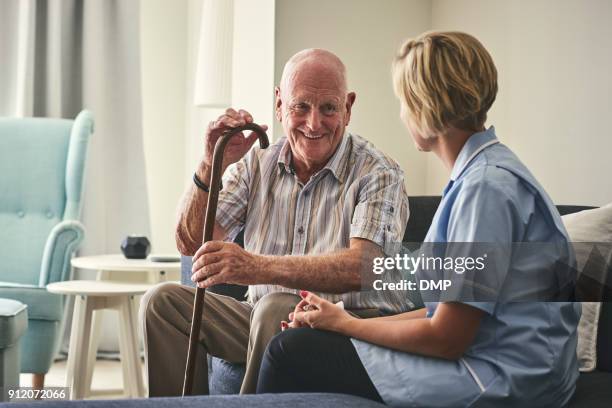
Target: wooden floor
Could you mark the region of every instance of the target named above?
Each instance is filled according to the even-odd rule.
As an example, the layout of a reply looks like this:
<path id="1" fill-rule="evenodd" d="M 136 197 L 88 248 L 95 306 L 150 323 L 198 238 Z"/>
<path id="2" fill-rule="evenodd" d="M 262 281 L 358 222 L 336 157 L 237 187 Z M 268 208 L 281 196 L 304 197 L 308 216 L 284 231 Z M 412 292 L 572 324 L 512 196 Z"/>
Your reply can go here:
<path id="1" fill-rule="evenodd" d="M 93 395 L 87 399 L 100 399 L 123 398 L 123 385 L 121 363 L 117 360 L 106 360 L 98 359 L 95 366 L 92 383 Z M 64 387 L 66 377 L 66 360 L 54 362 L 45 379 L 45 387 Z M 23 387 L 31 387 L 32 376 L 29 374 L 21 374 L 20 379 L 20 385 Z M 142 367 L 144 374 L 144 363 Z"/>

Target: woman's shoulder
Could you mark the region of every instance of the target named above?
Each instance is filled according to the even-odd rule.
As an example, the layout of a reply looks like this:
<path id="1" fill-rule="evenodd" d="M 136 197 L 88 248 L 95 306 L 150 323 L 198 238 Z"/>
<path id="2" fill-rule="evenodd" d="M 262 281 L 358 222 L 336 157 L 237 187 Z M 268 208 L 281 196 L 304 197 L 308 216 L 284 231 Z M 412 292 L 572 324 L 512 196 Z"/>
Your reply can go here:
<path id="1" fill-rule="evenodd" d="M 491 194 L 499 198 L 522 201 L 528 197 L 537 195 L 537 191 L 530 187 L 530 182 L 521 176 L 520 172 L 514 171 L 518 167 L 511 167 L 500 163 L 484 155 L 465 171 L 461 178 L 457 181 L 461 188 L 462 194 L 475 194 L 486 195 Z"/>

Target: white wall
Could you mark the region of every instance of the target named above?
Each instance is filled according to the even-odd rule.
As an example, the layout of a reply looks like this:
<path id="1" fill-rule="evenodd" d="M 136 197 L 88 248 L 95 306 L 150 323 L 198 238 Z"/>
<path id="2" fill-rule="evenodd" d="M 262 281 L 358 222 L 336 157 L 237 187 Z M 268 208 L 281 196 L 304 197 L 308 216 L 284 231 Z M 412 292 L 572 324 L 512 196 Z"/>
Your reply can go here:
<path id="1" fill-rule="evenodd" d="M 234 107 L 248 110 L 253 116 L 255 122 L 261 124 L 267 124 L 270 128 L 274 128 L 274 112 L 273 105 L 274 101 L 275 37 L 275 0 L 234 0 L 234 43 L 232 89 L 232 101 Z M 273 132 L 269 130 L 268 135 L 272 137 Z"/>
<path id="2" fill-rule="evenodd" d="M 256 123 L 269 125 L 271 129 L 274 124 L 273 97 L 274 81 L 274 8 L 275 0 L 234 0 L 234 17 L 232 89 L 232 106 L 237 109 L 247 109 L 253 116 Z M 195 107 L 193 100 L 199 38 L 201 9 L 203 0 L 188 0 L 187 74 L 185 81 L 187 86 L 185 104 L 187 119 L 187 127 L 185 149 L 185 159 L 182 166 L 184 173 L 181 186 L 185 187 L 192 182 L 191 177 L 203 153 L 203 138 L 206 127 L 210 121 L 216 119 L 225 109 Z M 272 131 L 267 132 L 272 137 Z"/>
<path id="3" fill-rule="evenodd" d="M 141 48 L 142 84 L 142 109 L 143 131 L 148 194 L 143 200 L 148 199 L 150 211 L 152 253 L 177 253 L 174 237 L 175 218 L 176 208 L 183 190 L 184 165 L 185 161 L 186 125 L 185 98 L 186 100 L 188 5 L 187 0 L 172 1 L 162 0 L 147 0 L 141 2 Z"/>
<path id="4" fill-rule="evenodd" d="M 494 0 L 433 0 L 432 27 L 436 29 L 454 29 L 468 32 L 479 38 L 491 53 L 499 72 L 500 93 L 489 116 L 489 123 L 495 125 L 499 138 L 518 154 L 539 180 L 557 203 L 601 205 L 612 201 L 612 183 L 608 180 L 612 170 L 612 139 L 609 126 L 612 104 L 612 2 L 605 0 L 518 0 L 512 1 Z M 434 194 L 440 193 L 447 176 L 435 157 L 429 157 L 428 162 L 428 175 L 427 192 Z"/>
<path id="5" fill-rule="evenodd" d="M 391 81 L 391 63 L 397 49 L 403 39 L 416 35 L 428 29 L 431 24 L 431 5 L 429 1 L 415 0 L 387 0 L 383 2 L 368 0 L 284 0 L 276 2 L 276 25 L 275 78 L 278 83 L 284 65 L 288 58 L 301 49 L 315 47 L 324 48 L 334 52 L 342 59 L 347 67 L 349 88 L 357 94 L 349 130 L 368 139 L 399 162 L 406 174 L 406 186 L 409 194 L 422 194 L 425 190 L 426 156 L 417 152 L 399 119 L 399 104 L 393 93 Z M 280 125 L 274 130 L 277 137 L 283 132 Z"/>
<path id="6" fill-rule="evenodd" d="M 277 137 L 283 133 L 273 114 L 273 86 L 278 82 L 285 61 L 294 53 L 306 47 L 324 47 L 336 52 L 347 64 L 350 87 L 358 93 L 350 130 L 369 139 L 400 162 L 406 173 L 408 193 L 413 194 L 439 194 L 448 176 L 435 157 L 417 152 L 398 118 L 399 105 L 392 92 L 390 71 L 391 59 L 402 40 L 430 29 L 459 29 L 477 35 L 491 52 L 499 70 L 500 93 L 490 115 L 490 123 L 495 124 L 500 138 L 514 150 L 532 170 L 557 202 L 599 205 L 612 200 L 612 183 L 606 182 L 612 163 L 608 158 L 612 143 L 605 126 L 607 116 L 612 110 L 612 24 L 612 2 L 604 0 L 541 0 L 537 1 L 467 0 L 310 0 L 235 0 L 233 93 L 234 107 L 250 109 L 259 123 L 276 124 L 273 134 Z M 223 111 L 193 107 L 193 80 L 198 42 L 201 0 L 148 0 L 142 2 L 143 80 L 143 116 L 154 250 L 175 251 L 173 235 L 175 210 L 181 194 L 202 154 L 202 139 L 206 124 Z"/>

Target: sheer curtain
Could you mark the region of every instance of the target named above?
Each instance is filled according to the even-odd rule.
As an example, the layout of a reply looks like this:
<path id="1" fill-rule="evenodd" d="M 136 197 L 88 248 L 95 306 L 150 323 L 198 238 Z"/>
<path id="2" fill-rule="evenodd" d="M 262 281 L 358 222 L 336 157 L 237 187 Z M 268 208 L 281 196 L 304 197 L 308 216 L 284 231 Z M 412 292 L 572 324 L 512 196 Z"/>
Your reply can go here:
<path id="1" fill-rule="evenodd" d="M 29 116 L 74 118 L 82 108 L 91 109 L 95 118 L 95 132 L 91 140 L 87 162 L 82 217 L 86 230 L 86 238 L 80 254 L 94 254 L 117 253 L 122 238 L 131 233 L 149 234 L 149 214 L 142 139 L 139 16 L 139 0 L 1 0 L 0 8 L 0 116 Z M 106 348 L 104 338 L 100 348 Z"/>

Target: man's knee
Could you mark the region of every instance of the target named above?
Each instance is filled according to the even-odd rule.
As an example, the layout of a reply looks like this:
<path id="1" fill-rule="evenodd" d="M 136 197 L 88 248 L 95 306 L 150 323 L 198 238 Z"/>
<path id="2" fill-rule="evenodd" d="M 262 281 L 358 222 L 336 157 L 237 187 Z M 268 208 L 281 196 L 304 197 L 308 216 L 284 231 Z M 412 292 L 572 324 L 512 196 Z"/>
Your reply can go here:
<path id="1" fill-rule="evenodd" d="M 152 313 L 158 314 L 166 310 L 168 305 L 172 303 L 172 299 L 178 296 L 178 292 L 180 289 L 180 285 L 172 282 L 163 282 L 147 290 L 143 296 L 140 302 L 139 314 L 142 323 L 153 314 Z"/>
<path id="2" fill-rule="evenodd" d="M 251 314 L 251 324 L 260 324 L 263 322 L 275 322 L 276 325 L 282 320 L 288 320 L 288 315 L 300 301 L 300 297 L 292 293 L 278 292 L 268 294 L 259 299 L 256 304 L 255 304 Z"/>

